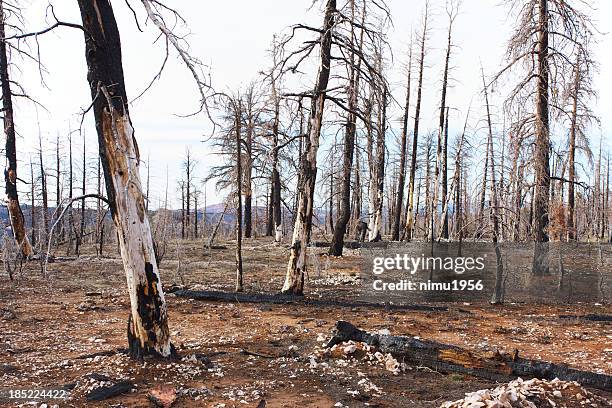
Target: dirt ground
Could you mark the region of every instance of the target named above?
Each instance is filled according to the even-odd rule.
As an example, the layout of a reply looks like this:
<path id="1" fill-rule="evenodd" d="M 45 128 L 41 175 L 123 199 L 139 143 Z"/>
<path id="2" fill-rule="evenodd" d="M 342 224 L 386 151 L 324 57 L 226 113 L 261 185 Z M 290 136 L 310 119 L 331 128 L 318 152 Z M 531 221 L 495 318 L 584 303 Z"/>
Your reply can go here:
<path id="1" fill-rule="evenodd" d="M 44 388 L 65 386 L 70 389 L 70 399 L 47 401 L 48 407 L 150 407 L 147 394 L 165 383 L 176 389 L 178 398 L 173 407 L 257 407 L 263 399 L 269 407 L 438 407 L 443 401 L 461 399 L 465 393 L 496 386 L 491 382 L 454 374 L 447 375 L 422 367 L 411 366 L 398 374 L 388 370 L 384 363 L 351 358 L 326 358 L 321 356 L 322 343 L 329 338 L 336 320 L 346 320 L 367 331 L 389 330 L 392 334 L 418 336 L 479 351 L 520 351 L 521 356 L 566 364 L 581 369 L 612 374 L 612 324 L 560 318 L 558 315 L 611 314 L 612 307 L 603 305 L 540 306 L 520 305 L 448 304 L 448 311 L 391 311 L 380 308 L 228 303 L 199 301 L 167 295 L 172 340 L 183 360 L 170 362 L 148 359 L 142 362 L 133 361 L 117 350 L 126 347 L 126 327 L 129 305 L 122 265 L 115 252 L 101 259 L 90 253 L 49 264 L 50 279 L 43 280 L 37 262 L 28 263 L 16 281 L 10 283 L 8 276 L 0 275 L 0 388 Z M 227 249 L 202 250 L 201 243 L 195 241 L 172 246 L 161 265 L 164 286 L 184 284 L 188 287 L 232 291 L 234 284 L 234 256 L 232 242 L 227 242 Z M 338 259 L 319 254 L 310 256 L 313 267 L 307 285 L 307 296 L 350 300 L 356 284 L 360 258 L 358 250 L 349 250 L 347 256 Z M 288 249 L 275 246 L 266 238 L 244 242 L 245 291 L 274 293 L 282 286 Z M 135 391 L 100 402 L 87 402 L 84 395 L 99 385 L 111 384 L 128 379 L 136 384 Z M 0 406 L 42 406 L 21 401 L 0 402 Z M 594 392 L 612 401 L 612 393 Z"/>

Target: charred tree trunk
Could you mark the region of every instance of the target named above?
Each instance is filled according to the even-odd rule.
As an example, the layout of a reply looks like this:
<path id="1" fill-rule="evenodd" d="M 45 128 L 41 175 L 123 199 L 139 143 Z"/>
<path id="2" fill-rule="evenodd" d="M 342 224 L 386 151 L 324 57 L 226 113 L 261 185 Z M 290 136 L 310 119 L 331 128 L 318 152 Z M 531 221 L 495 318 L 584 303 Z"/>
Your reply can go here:
<path id="1" fill-rule="evenodd" d="M 245 150 L 244 177 L 244 237 L 249 239 L 252 235 L 252 172 L 253 160 L 252 156 L 253 136 L 253 130 L 254 126 L 253 124 L 252 99 L 250 94 L 249 97 L 247 115 L 248 119 L 246 137 Z"/>
<path id="2" fill-rule="evenodd" d="M 129 114 L 123 72 L 119 32 L 110 2 L 95 0 L 78 0 L 85 34 L 86 58 L 88 69 L 88 82 L 90 86 L 101 160 L 104 172 L 107 195 L 113 220 L 116 228 L 130 296 L 131 312 L 128 324 L 128 338 L 130 353 L 135 358 L 150 354 L 166 357 L 176 353 L 170 341 L 167 314 L 167 309 L 158 268 L 155 259 L 152 236 L 140 180 L 139 169 L 140 157 Z"/>
<path id="3" fill-rule="evenodd" d="M 443 141 L 442 158 L 442 175 L 441 196 L 441 200 L 443 208 L 442 219 L 442 238 L 449 239 L 448 207 L 447 209 L 448 191 L 448 141 L 449 127 L 448 123 L 449 115 L 449 109 L 447 106 L 446 111 L 445 129 Z"/>
<path id="4" fill-rule="evenodd" d="M 35 200 L 35 188 L 34 167 L 32 161 L 30 157 L 31 184 L 31 206 L 30 210 L 31 224 L 31 245 L 36 247 L 36 242 L 37 232 L 36 223 Z"/>
<path id="5" fill-rule="evenodd" d="M 375 334 L 366 332 L 357 328 L 349 322 L 337 321 L 333 335 L 326 348 L 349 341 L 362 342 L 374 347 L 381 353 L 391 353 L 398 361 L 405 361 L 409 364 L 423 365 L 444 373 L 454 372 L 504 382 L 516 377 L 529 378 L 535 377 L 550 380 L 557 378 L 563 381 L 576 381 L 585 386 L 608 390 L 612 389 L 612 376 L 573 369 L 564 364 L 555 364 L 544 361 L 519 358 L 518 351 L 511 355 L 503 354 L 498 352 L 490 356 L 480 355 L 459 347 L 420 339 L 410 336 L 398 336 Z"/>
<path id="6" fill-rule="evenodd" d="M 405 238 L 407 241 L 411 241 L 413 235 L 414 219 L 413 208 L 414 210 L 414 200 L 415 178 L 417 162 L 417 153 L 420 115 L 423 85 L 423 76 L 425 57 L 425 50 L 427 33 L 428 17 L 428 9 L 426 4 L 425 14 L 421 42 L 419 64 L 419 76 L 417 92 L 417 98 L 413 136 L 412 147 L 411 165 L 410 172 L 408 193 L 407 202 L 407 217 L 405 234 Z"/>
<path id="7" fill-rule="evenodd" d="M 398 181 L 396 193 L 395 212 L 395 216 L 392 229 L 391 240 L 396 241 L 400 240 L 400 232 L 405 222 L 403 219 L 403 204 L 405 183 L 408 130 L 409 110 L 410 105 L 411 87 L 412 57 L 412 42 L 410 45 L 408 71 L 407 79 L 406 94 L 404 109 L 402 133 L 401 138 L 400 164 L 398 177 Z"/>
<path id="8" fill-rule="evenodd" d="M 41 187 L 42 209 L 41 220 L 43 236 L 40 242 L 46 242 L 49 235 L 48 208 L 48 196 L 47 181 L 46 172 L 44 166 L 42 151 L 42 142 L 39 134 L 39 157 L 40 173 Z"/>
<path id="9" fill-rule="evenodd" d="M 272 236 L 273 234 L 274 225 L 273 212 L 274 212 L 273 205 L 273 183 L 271 179 L 269 192 L 266 193 L 266 203 L 267 201 L 266 212 L 267 217 L 266 224 L 266 236 Z"/>
<path id="10" fill-rule="evenodd" d="M 235 288 L 236 292 L 242 292 L 243 290 L 242 240 L 242 225 L 243 221 L 242 194 L 242 146 L 241 133 L 242 111 L 241 100 L 234 107 L 235 123 L 234 127 L 235 133 L 236 150 L 237 154 L 236 163 L 236 244 L 236 250 L 235 254 L 236 258 L 236 284 Z"/>
<path id="11" fill-rule="evenodd" d="M 83 243 L 83 239 L 85 232 L 86 218 L 85 220 L 86 215 L 85 198 L 83 198 L 80 203 L 81 207 L 80 227 L 78 239 L 77 240 L 76 255 L 79 256 L 80 247 Z M 83 134 L 83 145 L 82 168 L 82 186 L 81 184 L 82 195 L 85 196 L 86 192 L 86 140 L 84 132 Z"/>
<path id="12" fill-rule="evenodd" d="M 548 274 L 549 269 L 548 260 L 548 245 L 549 237 L 547 232 L 549 221 L 550 168 L 549 161 L 550 142 L 549 137 L 549 53 L 548 49 L 549 35 L 549 29 L 548 0 L 539 0 L 539 34 L 537 54 L 538 64 L 536 114 L 535 151 L 534 164 L 535 168 L 534 201 L 534 212 L 533 216 L 535 239 L 534 253 L 532 267 L 532 273 L 536 275 Z"/>
<path id="13" fill-rule="evenodd" d="M 0 42 L 0 79 L 2 91 L 2 100 L 4 131 L 6 139 L 5 150 L 6 157 L 5 180 L 5 185 L 6 199 L 10 222 L 14 237 L 23 257 L 28 257 L 32 256 L 34 252 L 26 233 L 25 220 L 19 202 L 17 184 L 18 177 L 17 171 L 16 135 L 14 123 L 12 99 L 8 63 L 8 56 L 6 42 L 4 40 Z M 6 38 L 5 30 L 6 18 L 4 7 L 4 1 L 0 1 L 0 38 Z"/>
<path id="14" fill-rule="evenodd" d="M 496 267 L 495 290 L 491 302 L 493 304 L 498 304 L 503 302 L 504 294 L 503 279 L 503 265 L 501 249 L 498 243 L 499 235 L 499 218 L 498 197 L 495 170 L 495 159 L 493 145 L 493 135 L 488 92 L 485 80 L 484 71 L 482 69 L 483 91 L 485 99 L 488 130 L 488 144 L 491 165 L 490 167 L 491 181 L 490 185 L 491 195 L 491 219 L 493 228 L 492 235 L 492 241 L 494 245 L 496 257 Z"/>
<path id="15" fill-rule="evenodd" d="M 575 68 L 574 87 L 572 94 L 572 104 L 571 125 L 570 127 L 568 152 L 569 156 L 569 163 L 568 178 L 569 182 L 568 187 L 568 211 L 566 223 L 567 227 L 567 238 L 569 242 L 577 239 L 576 233 L 575 212 L 575 161 L 576 141 L 578 100 L 580 81 L 580 61 L 579 57 Z"/>
<path id="16" fill-rule="evenodd" d="M 314 205 L 314 195 L 317 167 L 316 157 L 319 146 L 319 140 L 321 131 L 327 87 L 330 75 L 332 38 L 336 9 L 336 0 L 328 0 L 325 14 L 320 46 L 320 63 L 317 81 L 313 92 L 308 132 L 308 137 L 305 144 L 305 153 L 301 160 L 297 194 L 298 198 L 298 204 L 286 277 L 282 290 L 283 293 L 302 294 L 306 269 L 306 253 L 311 231 Z"/>
<path id="17" fill-rule="evenodd" d="M 343 144 L 343 161 L 340 206 L 329 254 L 333 256 L 342 256 L 344 244 L 344 239 L 350 219 L 351 211 L 351 176 L 354 158 L 357 115 L 355 113 L 357 109 L 359 89 L 359 85 L 361 76 L 361 58 L 357 56 L 357 61 L 355 61 L 356 56 L 354 46 L 351 50 L 351 57 L 349 71 L 349 81 L 348 96 L 349 102 L 346 125 Z M 358 50 L 360 53 L 363 47 L 364 30 L 361 29 Z M 355 18 L 355 0 L 351 1 L 352 18 Z M 365 21 L 365 3 L 364 1 L 362 19 L 362 27 Z M 354 26 L 351 24 L 351 42 L 355 36 L 354 33 Z"/>
<path id="18" fill-rule="evenodd" d="M 384 192 L 385 164 L 385 145 L 386 123 L 387 97 L 387 90 L 384 84 L 381 89 L 382 95 L 379 102 L 378 113 L 379 118 L 378 123 L 376 146 L 375 169 L 374 173 L 375 175 L 372 179 L 374 186 L 369 188 L 372 190 L 371 198 L 374 198 L 374 214 L 371 215 L 371 219 L 369 235 L 369 242 L 376 242 L 382 239 Z"/>
<path id="19" fill-rule="evenodd" d="M 72 134 L 70 131 L 69 138 L 69 190 L 68 194 L 70 201 L 68 212 L 68 223 L 67 227 L 68 233 L 68 239 L 66 251 L 67 255 L 71 255 L 74 233 L 74 219 L 73 208 L 72 204 L 74 179 L 73 178 L 74 175 L 73 170 L 73 165 L 72 142 Z"/>
<path id="20" fill-rule="evenodd" d="M 275 75 L 272 75 L 272 91 L 274 102 L 274 116 L 272 132 L 273 134 L 272 161 L 272 194 L 271 198 L 272 204 L 272 212 L 274 227 L 274 238 L 276 243 L 281 243 L 283 236 L 283 223 L 281 211 L 281 183 L 279 169 L 279 135 L 280 113 L 280 99 L 277 92 L 276 85 L 276 79 Z"/>

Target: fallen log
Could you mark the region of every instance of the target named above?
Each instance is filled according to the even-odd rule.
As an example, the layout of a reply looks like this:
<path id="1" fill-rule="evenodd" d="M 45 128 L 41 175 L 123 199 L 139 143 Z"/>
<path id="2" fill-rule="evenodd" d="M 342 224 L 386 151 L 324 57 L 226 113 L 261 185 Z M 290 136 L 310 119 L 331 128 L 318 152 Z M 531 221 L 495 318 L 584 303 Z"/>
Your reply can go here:
<path id="1" fill-rule="evenodd" d="M 363 244 L 361 242 L 355 241 L 344 241 L 344 248 L 351 249 L 357 249 L 361 248 Z M 312 241 L 309 246 L 319 248 L 327 248 L 331 246 L 331 242 L 325 241 Z"/>
<path id="2" fill-rule="evenodd" d="M 556 364 L 544 361 L 520 358 L 517 350 L 511 356 L 497 352 L 492 355 L 486 355 L 474 353 L 456 346 L 404 336 L 399 336 L 372 334 L 359 329 L 350 323 L 343 321 L 338 321 L 332 338 L 327 345 L 329 347 L 349 341 L 362 342 L 377 348 L 380 352 L 392 354 L 399 361 L 428 367 L 440 372 L 449 373 L 459 373 L 484 378 L 489 380 L 506 382 L 517 377 L 526 378 L 536 378 L 550 380 L 557 378 L 563 381 L 576 381 L 584 386 L 608 391 L 612 390 L 612 376 L 574 369 L 562 364 Z"/>
<path id="3" fill-rule="evenodd" d="M 97 388 L 90 392 L 86 396 L 87 401 L 101 401 L 123 394 L 131 391 L 134 387 L 134 383 L 130 382 L 131 381 L 122 380 L 110 386 L 105 386 Z"/>
<path id="4" fill-rule="evenodd" d="M 181 290 L 177 290 L 173 292 L 175 296 L 205 301 L 217 301 L 226 302 L 249 303 L 284 304 L 293 304 L 318 307 L 322 306 L 356 308 L 354 307 L 376 308 L 388 310 L 408 310 L 432 312 L 446 312 L 449 308 L 442 306 L 434 306 L 414 304 L 387 304 L 367 302 L 354 302 L 339 300 L 312 299 L 301 296 L 286 294 L 269 294 L 237 292 L 207 291 Z"/>
<path id="5" fill-rule="evenodd" d="M 596 322 L 612 322 L 612 315 L 586 314 L 588 315 L 559 315 L 559 318 L 564 319 L 575 319 L 586 320 Z"/>

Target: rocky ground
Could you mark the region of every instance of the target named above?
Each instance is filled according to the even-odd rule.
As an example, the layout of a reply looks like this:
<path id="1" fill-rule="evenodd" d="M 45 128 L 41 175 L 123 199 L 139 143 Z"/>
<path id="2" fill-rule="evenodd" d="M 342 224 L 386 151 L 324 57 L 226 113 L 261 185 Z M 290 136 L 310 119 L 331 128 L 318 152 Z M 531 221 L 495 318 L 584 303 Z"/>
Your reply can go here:
<path id="1" fill-rule="evenodd" d="M 121 264 L 115 253 L 100 259 L 88 253 L 78 259 L 70 257 L 49 265 L 50 278 L 42 279 L 38 263 L 27 264 L 16 282 L 0 275 L 0 388 L 62 388 L 69 390 L 67 400 L 46 400 L 47 407 L 140 407 L 152 405 L 151 399 L 165 400 L 178 407 L 439 407 L 447 401 L 457 401 L 447 407 L 532 406 L 529 405 L 489 405 L 509 389 L 537 393 L 539 388 L 546 389 L 545 397 L 556 405 L 533 405 L 537 407 L 611 406 L 612 393 L 579 389 L 579 385 L 550 385 L 528 381 L 502 385 L 456 374 L 444 374 L 396 360 L 359 344 L 344 344 L 332 350 L 323 349 L 337 320 L 346 320 L 365 330 L 417 336 L 480 351 L 519 351 L 525 357 L 546 360 L 596 372 L 612 374 L 612 324 L 559 317 L 564 315 L 611 314 L 609 305 L 563 305 L 559 306 L 448 304 L 448 311 L 406 311 L 354 306 L 341 307 L 286 304 L 248 304 L 198 301 L 167 295 L 172 338 L 181 360 L 167 361 L 149 359 L 139 362 L 130 360 L 122 350 L 126 345 L 126 324 L 129 304 Z M 205 251 L 195 241 L 167 254 L 162 264 L 163 284 L 230 291 L 233 287 L 234 265 L 233 248 Z M 359 251 L 351 251 L 341 260 L 314 253 L 309 259 L 313 266 L 307 285 L 308 297 L 349 300 L 358 282 Z M 287 250 L 262 239 L 245 241 L 245 290 L 256 292 L 275 292 L 282 286 Z M 128 391 L 118 396 L 101 402 L 87 401 L 86 396 L 97 388 L 111 386 Z M 9 406 L 42 406 L 25 400 L 0 403 Z"/>

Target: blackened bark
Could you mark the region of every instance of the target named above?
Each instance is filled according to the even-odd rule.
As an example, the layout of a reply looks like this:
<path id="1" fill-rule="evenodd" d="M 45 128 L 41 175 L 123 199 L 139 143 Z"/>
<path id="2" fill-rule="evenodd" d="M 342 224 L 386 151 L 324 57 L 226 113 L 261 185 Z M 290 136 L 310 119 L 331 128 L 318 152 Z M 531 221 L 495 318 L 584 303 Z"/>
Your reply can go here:
<path id="1" fill-rule="evenodd" d="M 538 28 L 539 34 L 537 54 L 538 64 L 537 87 L 535 149 L 534 165 L 535 169 L 534 202 L 534 212 L 533 216 L 535 240 L 534 253 L 532 268 L 532 273 L 536 275 L 548 274 L 549 269 L 548 260 L 548 243 L 549 239 L 548 232 L 549 216 L 550 172 L 549 157 L 550 151 L 549 128 L 549 106 L 548 102 L 549 82 L 549 52 L 548 48 L 549 32 L 548 0 L 539 0 L 539 24 Z"/>
<path id="2" fill-rule="evenodd" d="M 92 103 L 98 137 L 100 158 L 104 172 L 107 196 L 113 220 L 116 226 L 130 297 L 131 314 L 128 323 L 128 341 L 131 355 L 138 358 L 149 354 L 167 357 L 176 353 L 170 342 L 166 305 L 154 253 L 152 237 L 139 176 L 139 153 L 129 116 L 122 64 L 122 57 L 119 32 L 110 2 L 103 0 L 78 0 L 85 34 L 85 52 Z"/>
<path id="3" fill-rule="evenodd" d="M 421 44 L 419 64 L 419 75 L 415 116 L 412 147 L 411 163 L 407 203 L 407 217 L 405 233 L 405 239 L 408 241 L 412 240 L 414 219 L 413 211 L 414 207 L 414 198 L 415 178 L 417 162 L 417 153 L 420 115 L 423 84 L 423 76 L 425 57 L 425 51 L 428 20 L 428 9 L 426 4 L 424 23 L 421 40 Z"/>
<path id="4" fill-rule="evenodd" d="M 241 132 L 242 112 L 241 101 L 238 101 L 238 103 L 234 102 L 235 126 L 234 124 L 236 149 L 237 153 L 236 164 L 237 173 L 236 178 L 236 260 L 236 284 L 235 288 L 236 292 L 242 292 L 243 290 L 242 240 L 242 225 L 243 221 L 242 196 L 242 147 Z"/>
<path id="5" fill-rule="evenodd" d="M 22 256 L 29 257 L 33 254 L 33 249 L 26 234 L 25 225 L 25 220 L 19 202 L 17 187 L 17 161 L 16 138 L 13 113 L 12 97 L 9 74 L 7 46 L 5 40 L 0 40 L 0 79 L 2 91 L 2 100 L 4 132 L 6 137 L 5 150 L 7 165 L 4 172 L 8 211 L 13 234 Z M 3 39 L 6 37 L 5 31 L 6 17 L 4 9 L 4 1 L 0 0 L 0 38 Z"/>
<path id="6" fill-rule="evenodd" d="M 442 157 L 442 175 L 441 198 L 443 208 L 442 221 L 442 238 L 449 239 L 448 206 L 447 208 L 448 193 L 448 142 L 449 126 L 448 122 L 449 118 L 449 109 L 447 106 L 446 111 L 445 129 L 444 133 Z"/>
<path id="7" fill-rule="evenodd" d="M 393 224 L 391 240 L 396 241 L 400 240 L 400 231 L 406 220 L 402 220 L 403 210 L 403 203 L 405 182 L 406 170 L 407 140 L 408 136 L 408 125 L 411 90 L 412 53 L 412 43 L 410 46 L 408 70 L 406 92 L 406 96 L 404 108 L 403 123 L 401 139 L 400 164 L 396 194 L 395 211 L 395 218 Z"/>
<path id="8" fill-rule="evenodd" d="M 351 212 L 351 175 L 353 166 L 355 145 L 357 100 L 361 75 L 361 57 L 356 60 L 354 43 L 351 52 L 351 58 L 349 70 L 349 86 L 348 91 L 349 103 L 343 145 L 343 161 L 340 206 L 331 244 L 329 254 L 333 256 L 342 256 L 344 245 L 344 238 L 346 234 Z M 358 51 L 361 52 L 363 45 L 364 31 L 362 28 L 360 35 Z M 355 18 L 355 0 L 351 1 L 352 18 Z M 364 25 L 366 12 L 364 1 L 361 25 Z M 352 26 L 351 41 L 354 37 L 354 26 Z"/>

